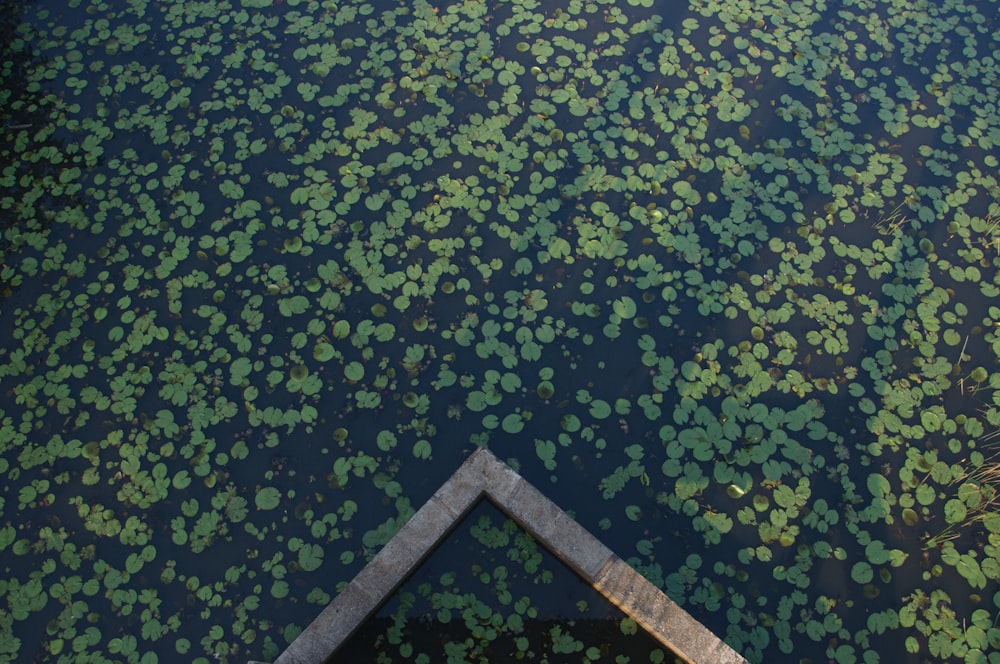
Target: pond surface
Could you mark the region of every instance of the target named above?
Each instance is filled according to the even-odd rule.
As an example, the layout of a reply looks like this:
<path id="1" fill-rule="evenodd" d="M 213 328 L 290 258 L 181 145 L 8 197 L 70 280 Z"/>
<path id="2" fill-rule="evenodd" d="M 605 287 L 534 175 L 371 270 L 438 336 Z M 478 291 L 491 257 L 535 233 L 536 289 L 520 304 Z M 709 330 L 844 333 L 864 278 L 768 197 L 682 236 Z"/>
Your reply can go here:
<path id="1" fill-rule="evenodd" d="M 1000 521 L 997 498 L 1000 219 L 997 2 L 824 2 L 472 1 L 451 3 L 273 0 L 71 2 L 5 3 L 0 179 L 0 657 L 18 661 L 241 661 L 274 658 L 477 446 L 487 446 L 750 661 L 996 661 L 1000 642 Z"/>

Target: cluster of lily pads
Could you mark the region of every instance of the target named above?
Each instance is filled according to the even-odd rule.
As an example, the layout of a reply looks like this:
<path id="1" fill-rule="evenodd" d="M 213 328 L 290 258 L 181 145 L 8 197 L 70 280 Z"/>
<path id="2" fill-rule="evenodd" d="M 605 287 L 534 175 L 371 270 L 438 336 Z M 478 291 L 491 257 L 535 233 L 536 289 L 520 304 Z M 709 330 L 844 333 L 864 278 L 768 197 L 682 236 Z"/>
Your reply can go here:
<path id="1" fill-rule="evenodd" d="M 1000 646 L 1000 519 L 997 515 L 1000 327 L 1000 205 L 996 3 L 757 2 L 701 0 L 665 11 L 648 0 L 479 1 L 241 0 L 114 3 L 72 0 L 56 10 L 45 3 L 7 7 L 0 95 L 0 335 L 0 657 L 23 661 L 234 661 L 274 658 L 478 445 L 487 445 L 752 662 L 788 657 L 867 662 L 891 656 L 995 662 Z"/>

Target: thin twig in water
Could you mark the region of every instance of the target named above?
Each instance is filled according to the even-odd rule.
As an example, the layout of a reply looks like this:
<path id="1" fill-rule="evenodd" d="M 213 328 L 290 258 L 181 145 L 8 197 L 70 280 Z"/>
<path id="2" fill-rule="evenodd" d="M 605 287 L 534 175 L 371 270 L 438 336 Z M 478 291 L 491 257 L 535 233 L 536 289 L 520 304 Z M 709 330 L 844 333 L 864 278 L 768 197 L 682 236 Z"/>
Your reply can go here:
<path id="1" fill-rule="evenodd" d="M 901 214 L 902 208 L 907 204 L 907 200 L 906 200 L 895 207 L 892 211 L 878 219 L 873 225 L 873 227 L 883 232 L 890 234 L 896 233 L 908 219 L 906 216 Z"/>
<path id="2" fill-rule="evenodd" d="M 967 513 L 962 520 L 950 524 L 941 532 L 926 541 L 923 547 L 928 548 L 940 545 L 944 542 L 959 537 L 961 530 L 967 528 L 993 514 L 1000 508 L 1000 492 L 998 488 L 1000 484 L 1000 454 L 993 454 L 990 458 L 986 459 L 979 465 L 953 480 L 951 484 L 969 484 L 973 486 L 978 494 L 978 499 L 974 504 L 970 504 L 967 498 L 962 500 L 967 504 Z"/>
<path id="3" fill-rule="evenodd" d="M 963 360 L 965 352 L 969 339 L 969 335 L 967 335 L 959 356 L 958 360 L 956 364 L 956 368 L 960 370 L 961 364 Z"/>

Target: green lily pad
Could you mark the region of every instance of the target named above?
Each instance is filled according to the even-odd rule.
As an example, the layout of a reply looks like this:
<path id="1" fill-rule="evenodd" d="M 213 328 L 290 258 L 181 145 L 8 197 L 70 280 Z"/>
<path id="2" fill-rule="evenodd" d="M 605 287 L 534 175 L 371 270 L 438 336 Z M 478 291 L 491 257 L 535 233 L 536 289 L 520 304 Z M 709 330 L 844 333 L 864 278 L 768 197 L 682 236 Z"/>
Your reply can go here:
<path id="1" fill-rule="evenodd" d="M 611 414 L 612 410 L 610 405 L 605 401 L 598 399 L 596 399 L 592 401 L 591 400 L 589 408 L 590 415 L 596 419 L 605 419 Z"/>
<path id="2" fill-rule="evenodd" d="M 271 510 L 276 508 L 280 502 L 281 498 L 281 494 L 280 490 L 274 487 L 264 487 L 257 492 L 254 498 L 256 507 L 261 510 Z"/>
<path id="3" fill-rule="evenodd" d="M 363 379 L 365 374 L 365 370 L 363 365 L 357 361 L 353 361 L 344 366 L 344 375 L 346 379 L 353 382 L 357 382 Z"/>

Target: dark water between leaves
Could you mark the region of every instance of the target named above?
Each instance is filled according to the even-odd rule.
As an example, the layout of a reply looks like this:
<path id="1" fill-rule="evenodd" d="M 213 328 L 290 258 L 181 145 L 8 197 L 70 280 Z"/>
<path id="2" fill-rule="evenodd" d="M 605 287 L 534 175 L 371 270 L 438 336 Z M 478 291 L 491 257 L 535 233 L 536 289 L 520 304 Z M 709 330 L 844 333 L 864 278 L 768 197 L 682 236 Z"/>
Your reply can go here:
<path id="1" fill-rule="evenodd" d="M 679 9 L 650 2 L 365 3 L 244 0 L 240 2 L 9 4 L 3 81 L 0 405 L 0 566 L 0 655 L 16 661 L 265 659 L 278 653 L 478 445 L 487 445 L 683 606 L 752 660 L 865 661 L 881 658 L 982 661 L 1000 646 L 995 465 L 998 261 L 996 2 L 960 3 L 944 8 L 898 3 L 690 3 Z M 434 577 L 463 570 L 465 553 L 435 555 Z M 521 633 L 505 622 L 494 638 L 508 644 Z"/>

